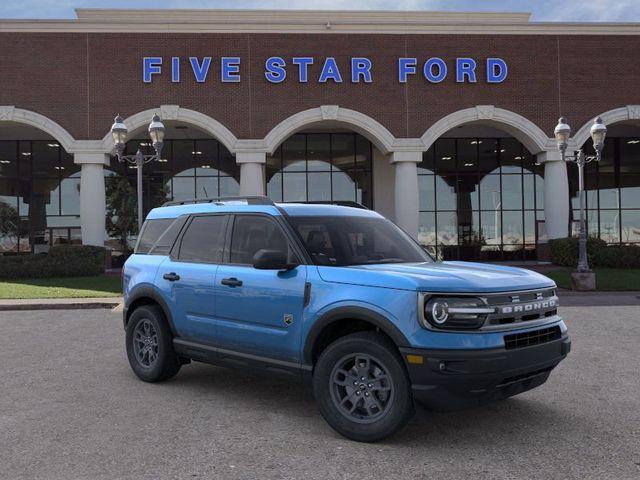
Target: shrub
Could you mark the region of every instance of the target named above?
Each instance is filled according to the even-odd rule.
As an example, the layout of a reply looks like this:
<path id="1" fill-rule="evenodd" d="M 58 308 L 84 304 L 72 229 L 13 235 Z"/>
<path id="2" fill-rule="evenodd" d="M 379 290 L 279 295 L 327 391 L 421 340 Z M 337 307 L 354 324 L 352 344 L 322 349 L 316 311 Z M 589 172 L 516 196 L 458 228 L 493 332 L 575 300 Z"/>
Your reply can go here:
<path id="1" fill-rule="evenodd" d="M 93 276 L 103 274 L 106 250 L 102 247 L 87 246 L 61 245 L 52 247 L 48 253 L 12 256 L 0 256 L 0 278 L 8 279 L 86 276 Z"/>
<path id="2" fill-rule="evenodd" d="M 573 267 L 577 265 L 579 248 L 578 243 L 578 238 L 574 237 L 568 238 L 550 240 L 551 252 L 551 262 L 557 265 Z M 593 260 L 595 254 L 607 248 L 606 242 L 600 239 L 590 236 L 587 240 L 587 255 L 589 263 L 592 264 Z"/>
<path id="3" fill-rule="evenodd" d="M 608 246 L 604 249 L 595 253 L 593 260 L 593 266 L 597 267 L 620 268 L 640 268 L 640 246 L 630 245 L 617 245 L 615 246 Z"/>
<path id="4" fill-rule="evenodd" d="M 640 268 L 640 246 L 630 245 L 607 245 L 605 241 L 590 236 L 587 241 L 587 254 L 590 267 L 621 268 Z M 551 259 L 554 264 L 563 266 L 576 267 L 578 260 L 578 238 L 565 238 L 561 239 L 551 240 Z"/>

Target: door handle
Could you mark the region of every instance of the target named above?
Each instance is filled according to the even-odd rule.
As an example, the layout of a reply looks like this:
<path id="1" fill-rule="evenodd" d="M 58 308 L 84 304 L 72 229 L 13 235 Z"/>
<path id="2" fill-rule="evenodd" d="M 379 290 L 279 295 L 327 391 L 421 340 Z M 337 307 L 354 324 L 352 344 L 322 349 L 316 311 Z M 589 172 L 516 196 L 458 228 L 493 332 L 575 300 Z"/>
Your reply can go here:
<path id="1" fill-rule="evenodd" d="M 163 276 L 163 278 L 169 281 L 176 281 L 180 279 L 180 276 L 178 275 L 174 272 L 169 272 L 171 273 L 165 273 Z"/>
<path id="2" fill-rule="evenodd" d="M 232 287 L 237 287 L 242 286 L 243 282 L 234 277 L 230 277 L 232 278 L 226 278 L 222 279 L 221 284 L 224 285 Z"/>

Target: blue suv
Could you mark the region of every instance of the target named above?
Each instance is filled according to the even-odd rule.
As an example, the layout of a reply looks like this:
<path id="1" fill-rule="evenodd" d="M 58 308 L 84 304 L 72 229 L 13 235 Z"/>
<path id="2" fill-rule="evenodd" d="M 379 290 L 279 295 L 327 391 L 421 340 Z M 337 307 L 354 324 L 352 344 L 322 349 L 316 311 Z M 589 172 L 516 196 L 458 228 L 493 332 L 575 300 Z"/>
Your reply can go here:
<path id="1" fill-rule="evenodd" d="M 133 255 L 125 262 L 124 273 L 126 348 L 131 367 L 139 378 L 149 383 L 169 379 L 191 360 L 232 367 L 247 367 L 310 382 L 321 414 L 338 433 L 358 441 L 375 441 L 391 435 L 407 423 L 414 411 L 414 400 L 436 410 L 452 410 L 505 398 L 541 385 L 570 349 L 567 329 L 557 310 L 556 284 L 545 276 L 523 269 L 475 263 L 434 261 L 413 239 L 381 215 L 361 207 L 323 204 L 276 204 L 264 197 L 238 197 L 167 203 L 149 213 Z"/>

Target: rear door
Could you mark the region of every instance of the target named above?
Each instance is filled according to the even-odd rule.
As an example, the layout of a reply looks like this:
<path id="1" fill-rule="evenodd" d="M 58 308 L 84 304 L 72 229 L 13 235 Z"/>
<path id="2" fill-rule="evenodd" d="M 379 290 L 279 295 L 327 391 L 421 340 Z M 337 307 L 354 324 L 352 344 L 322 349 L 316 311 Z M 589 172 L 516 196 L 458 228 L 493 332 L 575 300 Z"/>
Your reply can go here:
<path id="1" fill-rule="evenodd" d="M 224 349 L 293 362 L 299 362 L 300 341 L 307 266 L 302 264 L 288 271 L 266 270 L 255 269 L 252 265 L 253 256 L 259 249 L 276 249 L 288 252 L 290 261 L 300 262 L 299 255 L 289 235 L 280 223 L 272 216 L 255 214 L 235 214 L 225 253 L 225 262 L 218 268 L 216 278 L 218 332 L 218 343 Z"/>
<path id="2" fill-rule="evenodd" d="M 216 273 L 222 258 L 226 230 L 229 217 L 224 214 L 193 215 L 189 220 L 180 239 L 174 246 L 170 257 L 159 267 L 157 284 L 164 290 L 166 298 L 171 305 L 174 319 L 174 324 L 179 336 L 185 339 L 191 339 L 198 342 L 212 344 L 216 343 L 215 316 L 216 312 L 215 283 Z"/>

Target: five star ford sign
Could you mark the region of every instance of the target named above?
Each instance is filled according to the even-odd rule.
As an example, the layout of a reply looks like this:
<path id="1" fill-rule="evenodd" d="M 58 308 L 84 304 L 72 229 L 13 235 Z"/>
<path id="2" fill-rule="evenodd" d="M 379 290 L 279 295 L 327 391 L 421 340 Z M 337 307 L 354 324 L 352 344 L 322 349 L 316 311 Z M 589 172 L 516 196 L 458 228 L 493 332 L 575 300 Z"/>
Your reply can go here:
<path id="1" fill-rule="evenodd" d="M 290 75 L 294 76 L 300 84 L 315 80 L 319 83 L 349 81 L 353 83 L 370 83 L 374 81 L 375 68 L 371 59 L 364 57 L 351 57 L 347 73 L 340 69 L 335 57 L 327 57 L 322 60 L 311 57 L 294 57 L 287 59 L 273 55 L 265 60 L 264 76 L 270 83 L 281 83 Z M 402 57 L 397 59 L 397 78 L 399 83 L 406 83 L 411 76 L 422 75 L 429 83 L 439 83 L 446 79 L 451 69 L 458 83 L 476 83 L 479 76 L 477 72 L 478 63 L 477 59 L 466 57 L 455 58 L 450 64 L 440 57 L 430 57 L 425 62 L 413 57 Z M 163 56 L 143 57 L 143 81 L 150 84 L 156 76 L 162 75 L 165 64 L 170 70 L 170 81 L 178 84 L 181 80 L 181 62 L 189 62 L 195 82 L 202 83 L 207 81 L 213 60 L 210 56 L 184 58 L 172 57 L 167 61 Z M 486 58 L 484 80 L 488 83 L 502 83 L 507 78 L 508 70 L 507 64 L 502 58 Z M 224 83 L 236 83 L 241 81 L 240 67 L 241 57 L 220 57 L 220 81 Z M 312 76 L 310 71 L 316 64 L 320 65 L 319 72 Z"/>

